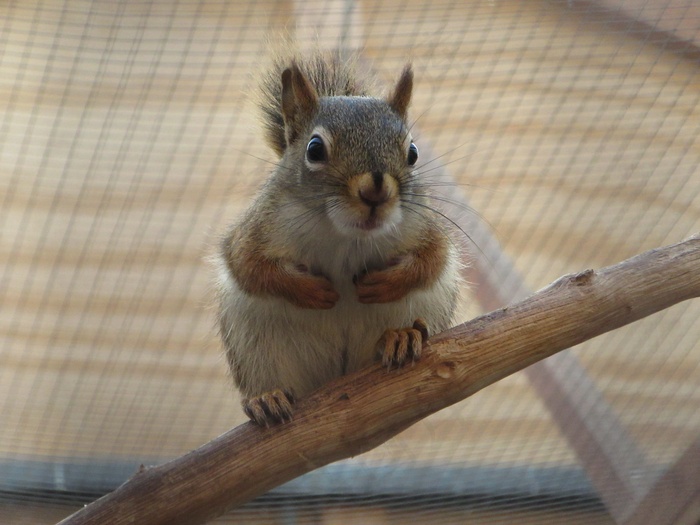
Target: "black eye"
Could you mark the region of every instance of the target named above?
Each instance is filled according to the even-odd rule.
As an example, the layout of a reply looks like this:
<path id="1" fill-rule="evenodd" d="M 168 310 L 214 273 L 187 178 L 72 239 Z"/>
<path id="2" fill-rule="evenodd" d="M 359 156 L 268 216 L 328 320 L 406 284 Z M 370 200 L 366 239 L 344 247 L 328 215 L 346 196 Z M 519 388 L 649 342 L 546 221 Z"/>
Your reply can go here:
<path id="1" fill-rule="evenodd" d="M 407 161 L 408 165 L 413 166 L 417 162 L 418 156 L 418 149 L 414 143 L 412 142 L 410 145 L 407 157 Z"/>
<path id="2" fill-rule="evenodd" d="M 310 140 L 307 145 L 306 154 L 306 159 L 310 162 L 325 162 L 327 159 L 327 154 L 325 145 L 323 141 L 320 136 L 314 135 Z"/>

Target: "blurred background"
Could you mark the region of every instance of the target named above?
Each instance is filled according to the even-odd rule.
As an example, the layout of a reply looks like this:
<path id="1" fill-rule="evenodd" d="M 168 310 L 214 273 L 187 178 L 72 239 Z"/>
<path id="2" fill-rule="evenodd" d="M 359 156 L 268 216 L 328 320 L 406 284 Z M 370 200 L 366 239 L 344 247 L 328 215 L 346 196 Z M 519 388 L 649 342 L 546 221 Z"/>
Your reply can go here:
<path id="1" fill-rule="evenodd" d="M 566 273 L 612 264 L 642 251 L 681 240 L 700 229 L 700 7 L 694 0 L 290 1 L 43 1 L 3 2 L 0 6 L 0 523 L 52 524 L 129 478 L 141 464 L 158 464 L 191 450 L 245 420 L 227 373 L 215 327 L 211 270 L 205 261 L 224 226 L 246 207 L 271 168 L 273 153 L 264 147 L 251 94 L 268 55 L 267 40 L 287 33 L 304 49 L 314 46 L 360 52 L 363 66 L 389 87 L 409 59 L 414 65 L 413 133 L 447 215 L 464 229 L 470 264 L 458 322 L 526 295 Z M 215 523 L 383 524 L 388 523 L 697 523 L 700 513 L 700 302 L 687 302 L 530 367 L 419 423 L 372 452 L 323 468 L 277 489 Z"/>

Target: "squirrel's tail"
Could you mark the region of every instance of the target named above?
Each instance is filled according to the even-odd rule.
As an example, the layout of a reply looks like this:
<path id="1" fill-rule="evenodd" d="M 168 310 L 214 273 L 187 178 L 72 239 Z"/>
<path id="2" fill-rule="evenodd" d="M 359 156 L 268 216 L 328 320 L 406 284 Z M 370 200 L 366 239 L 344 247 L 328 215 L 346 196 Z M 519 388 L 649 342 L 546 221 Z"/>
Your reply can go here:
<path id="1" fill-rule="evenodd" d="M 355 58 L 345 59 L 337 52 L 326 52 L 316 51 L 309 56 L 298 56 L 297 54 L 279 55 L 275 58 L 272 66 L 261 78 L 258 104 L 261 111 L 266 140 L 270 146 L 280 157 L 287 147 L 281 105 L 282 84 L 281 79 L 283 71 L 295 62 L 316 90 L 319 96 L 368 96 L 371 82 L 358 78 L 355 72 L 357 62 Z"/>

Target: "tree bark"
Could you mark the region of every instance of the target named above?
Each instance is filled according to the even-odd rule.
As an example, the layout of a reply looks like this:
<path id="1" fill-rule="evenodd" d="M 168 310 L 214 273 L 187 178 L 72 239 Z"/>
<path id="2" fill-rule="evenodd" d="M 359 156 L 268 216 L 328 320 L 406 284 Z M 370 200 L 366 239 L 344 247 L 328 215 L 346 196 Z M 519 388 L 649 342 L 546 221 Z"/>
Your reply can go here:
<path id="1" fill-rule="evenodd" d="M 201 524 L 297 476 L 337 460 L 353 456 L 376 447 L 420 419 L 461 400 L 507 376 L 557 352 L 691 298 L 700 296 L 700 233 L 683 242 L 647 252 L 610 267 L 565 276 L 521 302 L 484 315 L 433 337 L 424 357 L 412 366 L 388 372 L 378 364 L 332 382 L 296 404 L 294 421 L 265 430 L 246 422 L 195 450 L 164 465 L 141 470 L 116 490 L 61 521 L 61 525 L 118 525 L 130 523 L 183 525 Z"/>

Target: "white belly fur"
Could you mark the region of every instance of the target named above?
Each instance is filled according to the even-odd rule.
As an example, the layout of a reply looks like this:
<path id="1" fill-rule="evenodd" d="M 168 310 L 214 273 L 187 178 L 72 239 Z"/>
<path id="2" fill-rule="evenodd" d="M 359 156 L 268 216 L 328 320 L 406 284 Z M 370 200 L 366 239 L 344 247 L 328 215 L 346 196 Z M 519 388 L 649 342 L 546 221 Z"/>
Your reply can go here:
<path id="1" fill-rule="evenodd" d="M 280 298 L 252 296 L 242 291 L 228 273 L 224 264 L 219 265 L 222 334 L 239 387 L 245 396 L 255 396 L 277 388 L 290 390 L 296 396 L 301 397 L 344 372 L 350 372 L 370 364 L 377 356 L 377 342 L 386 329 L 409 327 L 417 317 L 425 320 L 431 333 L 436 333 L 449 327 L 455 301 L 455 283 L 458 278 L 457 257 L 448 257 L 448 264 L 437 282 L 429 288 L 414 291 L 395 303 L 366 305 L 357 301 L 351 275 L 338 275 L 330 277 L 341 298 L 331 310 L 301 309 Z"/>

